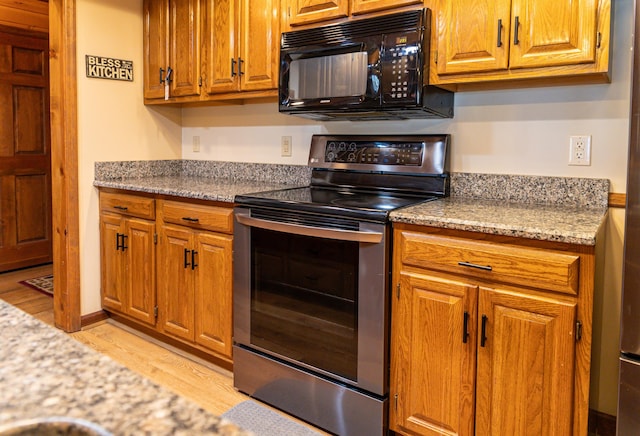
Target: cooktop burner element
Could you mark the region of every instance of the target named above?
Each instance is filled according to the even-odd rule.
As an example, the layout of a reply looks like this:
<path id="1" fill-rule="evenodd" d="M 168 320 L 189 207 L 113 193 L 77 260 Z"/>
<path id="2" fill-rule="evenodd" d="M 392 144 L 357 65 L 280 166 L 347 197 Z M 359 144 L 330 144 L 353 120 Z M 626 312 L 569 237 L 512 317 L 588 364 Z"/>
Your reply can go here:
<path id="1" fill-rule="evenodd" d="M 310 150 L 309 165 L 313 168 L 310 186 L 236 196 L 236 202 L 245 205 L 292 210 L 302 212 L 347 217 L 365 220 L 386 222 L 392 210 L 425 201 L 447 196 L 449 187 L 448 163 L 449 135 L 397 135 L 393 136 L 335 135 L 313 135 Z"/>

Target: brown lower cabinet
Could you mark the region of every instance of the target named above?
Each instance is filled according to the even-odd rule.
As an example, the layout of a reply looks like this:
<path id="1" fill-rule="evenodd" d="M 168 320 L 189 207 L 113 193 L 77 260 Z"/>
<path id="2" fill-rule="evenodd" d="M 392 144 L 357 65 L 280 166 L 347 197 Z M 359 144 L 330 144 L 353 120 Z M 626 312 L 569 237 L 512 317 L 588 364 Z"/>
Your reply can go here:
<path id="1" fill-rule="evenodd" d="M 104 309 L 146 327 L 151 327 L 157 333 L 228 362 L 232 360 L 232 207 L 128 194 L 116 191 L 100 192 L 101 224 L 101 296 Z"/>
<path id="2" fill-rule="evenodd" d="M 391 341 L 390 428 L 400 434 L 438 435 L 442 434 L 481 435 L 584 435 L 587 431 L 592 305 L 595 264 L 594 247 L 523 240 L 400 224 L 395 226 Z"/>

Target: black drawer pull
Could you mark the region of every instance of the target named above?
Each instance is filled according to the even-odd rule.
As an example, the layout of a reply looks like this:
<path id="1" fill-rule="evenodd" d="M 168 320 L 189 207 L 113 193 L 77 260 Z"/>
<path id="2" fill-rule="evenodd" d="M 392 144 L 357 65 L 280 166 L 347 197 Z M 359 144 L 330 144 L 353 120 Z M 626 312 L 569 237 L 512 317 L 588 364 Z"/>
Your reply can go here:
<path id="1" fill-rule="evenodd" d="M 192 251 L 186 248 L 184 250 L 184 268 L 186 268 L 190 266 L 191 264 L 189 261 L 189 253 Z"/>
<path id="2" fill-rule="evenodd" d="M 116 233 L 116 250 L 118 251 L 124 244 L 124 242 L 121 243 L 121 237 L 125 236 L 124 235 L 119 233 Z"/>
<path id="3" fill-rule="evenodd" d="M 482 315 L 481 332 L 481 347 L 485 347 L 485 344 L 487 339 L 486 334 L 486 326 L 488 318 L 486 315 Z"/>
<path id="4" fill-rule="evenodd" d="M 459 264 L 457 265 L 467 267 L 484 270 L 487 271 L 492 271 L 492 267 L 489 265 L 480 265 L 472 263 L 462 261 L 457 263 Z"/>
<path id="5" fill-rule="evenodd" d="M 197 223 L 199 222 L 199 218 L 187 217 L 182 217 L 182 220 L 193 223 Z"/>
<path id="6" fill-rule="evenodd" d="M 191 269 L 194 270 L 198 265 L 196 262 L 196 256 L 198 253 L 198 251 L 192 250 L 191 251 Z"/>
<path id="7" fill-rule="evenodd" d="M 497 39 L 497 47 L 501 47 L 502 45 L 502 19 L 500 19 L 498 20 Z"/>
<path id="8" fill-rule="evenodd" d="M 115 209 L 123 211 L 127 211 L 128 209 L 128 207 L 119 205 L 112 206 L 115 208 Z"/>
<path id="9" fill-rule="evenodd" d="M 126 240 L 128 237 L 127 235 L 123 234 L 122 235 L 122 243 L 121 248 L 123 252 L 129 247 L 126 244 Z"/>
<path id="10" fill-rule="evenodd" d="M 515 17 L 514 30 L 514 45 L 518 45 L 519 43 L 519 25 L 520 27 L 519 17 L 517 16 Z"/>

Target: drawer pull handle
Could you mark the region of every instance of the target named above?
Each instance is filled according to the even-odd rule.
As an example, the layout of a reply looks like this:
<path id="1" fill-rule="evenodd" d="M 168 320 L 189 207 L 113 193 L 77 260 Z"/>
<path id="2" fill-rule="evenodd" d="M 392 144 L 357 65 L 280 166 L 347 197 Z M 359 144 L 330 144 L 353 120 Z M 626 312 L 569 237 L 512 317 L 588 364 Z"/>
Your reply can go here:
<path id="1" fill-rule="evenodd" d="M 514 30 L 514 45 L 518 45 L 520 41 L 519 40 L 519 28 L 520 24 L 519 17 L 517 16 L 515 17 Z"/>
<path id="2" fill-rule="evenodd" d="M 199 252 L 195 250 L 191 250 L 191 269 L 194 270 L 198 265 L 196 262 L 196 256 L 198 253 Z"/>
<path id="3" fill-rule="evenodd" d="M 481 347 L 485 347 L 485 344 L 487 339 L 486 334 L 486 326 L 488 318 L 486 315 L 482 315 L 481 332 Z"/>
<path id="4" fill-rule="evenodd" d="M 463 343 L 467 343 L 469 336 L 468 327 L 469 317 L 470 317 L 469 313 L 465 311 L 464 313 L 463 324 Z"/>
<path id="5" fill-rule="evenodd" d="M 193 223 L 197 223 L 199 222 L 199 218 L 187 217 L 182 217 L 182 220 Z"/>
<path id="6" fill-rule="evenodd" d="M 501 47 L 502 45 L 502 27 L 503 29 L 502 23 L 502 19 L 499 19 L 498 21 L 497 36 L 497 47 Z"/>
<path id="7" fill-rule="evenodd" d="M 189 261 L 189 257 L 191 250 L 190 250 L 186 248 L 184 250 L 184 267 L 185 269 L 190 266 L 191 266 L 191 263 Z"/>
<path id="8" fill-rule="evenodd" d="M 462 262 L 458 262 L 458 265 L 461 266 L 479 269 L 487 271 L 492 271 L 492 267 L 489 265 L 480 265 L 472 263 L 466 262 L 460 261 Z"/>
<path id="9" fill-rule="evenodd" d="M 115 208 L 115 209 L 123 211 L 127 211 L 128 209 L 128 207 L 119 205 L 112 206 Z"/>

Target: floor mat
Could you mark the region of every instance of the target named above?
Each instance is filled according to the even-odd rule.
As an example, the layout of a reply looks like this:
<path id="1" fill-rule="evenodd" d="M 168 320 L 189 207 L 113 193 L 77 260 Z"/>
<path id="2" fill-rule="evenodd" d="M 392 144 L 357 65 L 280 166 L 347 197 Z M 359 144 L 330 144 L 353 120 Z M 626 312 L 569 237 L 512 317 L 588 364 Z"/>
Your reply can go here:
<path id="1" fill-rule="evenodd" d="M 45 275 L 47 276 L 38 277 L 18 282 L 23 285 L 31 288 L 50 296 L 53 296 L 53 275 Z"/>
<path id="2" fill-rule="evenodd" d="M 235 406 L 221 415 L 223 417 L 245 430 L 253 432 L 257 436 L 281 436 L 285 435 L 306 436 L 319 436 L 320 434 L 269 409 L 260 405 L 254 401 L 248 400 Z"/>

